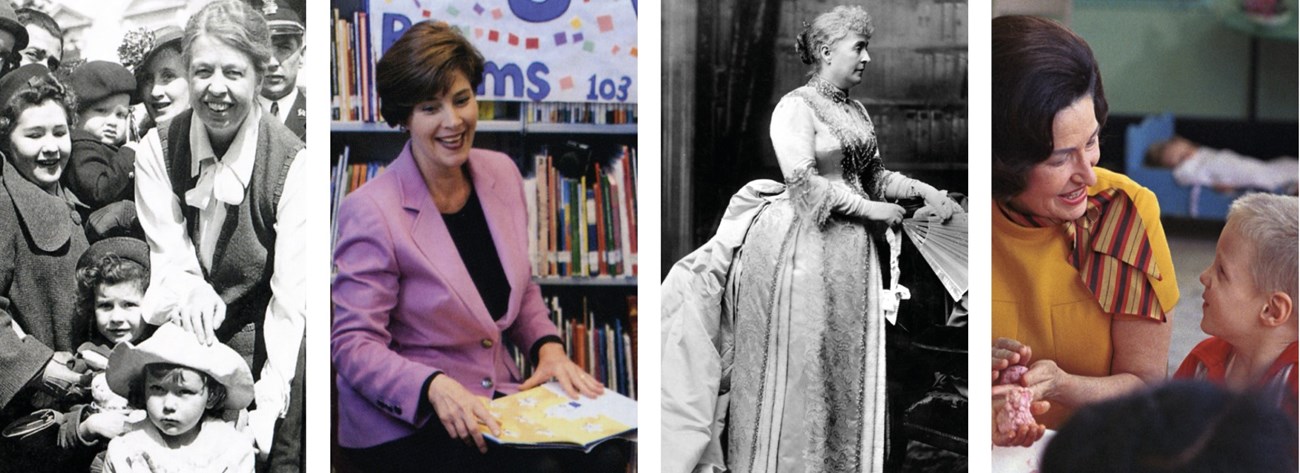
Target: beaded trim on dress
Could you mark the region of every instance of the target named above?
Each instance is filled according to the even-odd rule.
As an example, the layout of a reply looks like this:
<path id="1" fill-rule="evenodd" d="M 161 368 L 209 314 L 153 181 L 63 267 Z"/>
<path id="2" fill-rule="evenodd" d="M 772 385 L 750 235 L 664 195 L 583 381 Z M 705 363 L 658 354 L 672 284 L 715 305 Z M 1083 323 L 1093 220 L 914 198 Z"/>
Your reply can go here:
<path id="1" fill-rule="evenodd" d="M 841 164 L 845 181 L 856 191 L 864 194 L 874 201 L 883 201 L 881 178 L 885 170 L 879 152 L 873 124 L 862 103 L 849 99 L 846 92 L 830 84 L 819 77 L 813 77 L 805 87 L 791 92 L 805 99 L 819 121 L 825 123 L 841 144 L 844 154 Z"/>

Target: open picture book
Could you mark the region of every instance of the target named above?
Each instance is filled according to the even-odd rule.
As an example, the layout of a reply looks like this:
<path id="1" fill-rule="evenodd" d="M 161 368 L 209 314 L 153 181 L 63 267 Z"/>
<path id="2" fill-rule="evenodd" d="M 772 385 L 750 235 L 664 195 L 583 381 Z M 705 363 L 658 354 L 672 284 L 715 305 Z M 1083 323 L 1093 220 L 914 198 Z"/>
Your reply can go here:
<path id="1" fill-rule="evenodd" d="M 501 428 L 501 436 L 494 436 L 483 423 L 478 426 L 484 437 L 498 443 L 525 448 L 568 448 L 589 451 L 601 442 L 614 438 L 634 439 L 637 428 L 636 402 L 608 388 L 602 395 L 594 399 L 581 396 L 575 400 L 568 397 L 557 382 L 550 382 L 541 386 L 493 400 L 488 405 L 488 409 L 496 416 Z"/>

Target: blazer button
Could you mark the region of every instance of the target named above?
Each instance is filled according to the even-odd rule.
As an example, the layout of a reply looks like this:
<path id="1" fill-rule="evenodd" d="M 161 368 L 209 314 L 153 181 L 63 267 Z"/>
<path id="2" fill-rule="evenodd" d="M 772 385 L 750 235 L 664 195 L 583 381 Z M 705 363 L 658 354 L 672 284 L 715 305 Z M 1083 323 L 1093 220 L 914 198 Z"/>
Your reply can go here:
<path id="1" fill-rule="evenodd" d="M 481 346 L 486 349 L 487 349 L 491 348 L 494 344 L 492 340 L 490 339 L 486 339 L 486 338 L 481 341 Z"/>
<path id="2" fill-rule="evenodd" d="M 493 383 L 491 379 L 489 378 L 484 378 L 481 383 L 482 387 L 486 389 L 490 389 L 493 387 Z"/>

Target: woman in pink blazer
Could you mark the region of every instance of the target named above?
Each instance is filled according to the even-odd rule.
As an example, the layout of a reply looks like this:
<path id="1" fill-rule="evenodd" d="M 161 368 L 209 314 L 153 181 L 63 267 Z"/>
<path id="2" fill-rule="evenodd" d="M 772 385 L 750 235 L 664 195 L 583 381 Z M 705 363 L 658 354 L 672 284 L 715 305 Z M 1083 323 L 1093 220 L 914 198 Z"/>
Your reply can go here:
<path id="1" fill-rule="evenodd" d="M 527 251 L 526 210 L 521 177 L 513 162 L 501 153 L 472 149 L 478 110 L 475 94 L 483 73 L 483 58 L 458 32 L 444 24 L 425 22 L 412 26 L 378 62 L 376 83 L 385 119 L 409 132 L 410 140 L 386 172 L 345 198 L 337 216 L 339 236 L 334 257 L 332 354 L 337 371 L 339 444 L 356 465 L 378 471 L 426 471 L 435 465 L 454 471 L 538 471 L 542 469 L 585 471 L 625 468 L 621 449 L 595 454 L 519 450 L 487 445 L 477 429 L 480 422 L 499 434 L 499 427 L 482 400 L 519 391 L 556 378 L 571 397 L 599 395 L 603 387 L 568 359 L 530 273 Z M 525 381 L 506 348 L 506 341 L 529 352 L 536 374 Z"/>

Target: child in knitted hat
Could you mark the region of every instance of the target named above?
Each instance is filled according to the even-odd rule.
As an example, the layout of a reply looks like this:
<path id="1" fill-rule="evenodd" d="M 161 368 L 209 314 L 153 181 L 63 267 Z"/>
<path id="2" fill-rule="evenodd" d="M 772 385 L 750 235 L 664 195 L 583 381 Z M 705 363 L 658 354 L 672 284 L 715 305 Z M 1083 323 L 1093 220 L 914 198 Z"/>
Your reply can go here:
<path id="1" fill-rule="evenodd" d="M 72 132 L 72 153 L 64 179 L 65 186 L 93 211 L 113 203 L 133 199 L 134 150 L 122 147 L 129 134 L 128 118 L 131 104 L 137 103 L 135 77 L 122 65 L 105 61 L 90 61 L 73 70 L 68 82 L 78 97 L 77 125 Z"/>
<path id="2" fill-rule="evenodd" d="M 104 460 L 107 471 L 126 472 L 190 471 L 243 473 L 254 471 L 254 447 L 251 433 L 241 431 L 221 415 L 226 411 L 241 411 L 253 400 L 253 380 L 248 366 L 234 350 L 223 344 L 203 345 L 192 334 L 173 324 L 164 324 L 147 340 L 137 345 L 127 342 L 115 347 L 109 361 L 108 384 L 114 392 L 127 398 L 132 407 L 145 410 L 147 419 L 132 425 L 132 430 L 112 440 Z"/>

